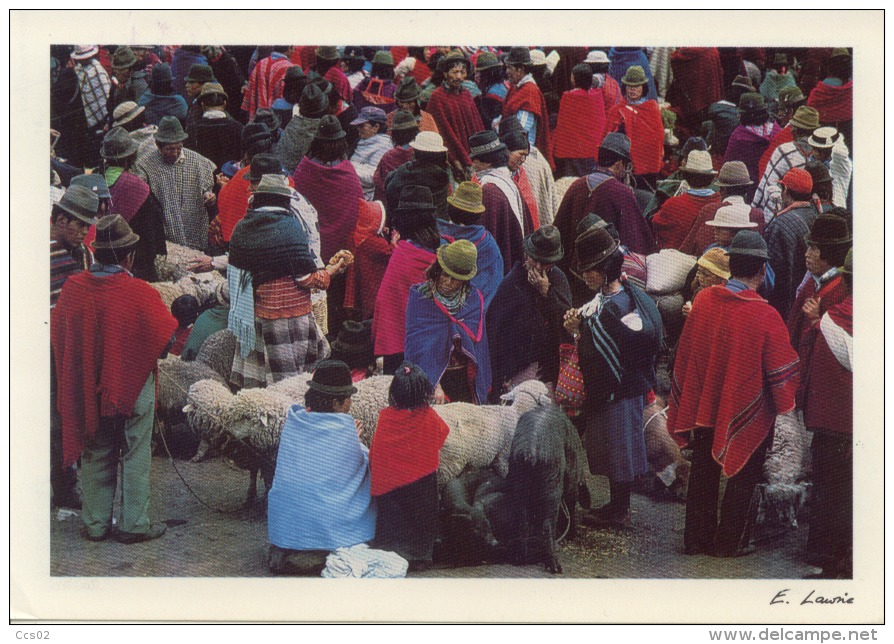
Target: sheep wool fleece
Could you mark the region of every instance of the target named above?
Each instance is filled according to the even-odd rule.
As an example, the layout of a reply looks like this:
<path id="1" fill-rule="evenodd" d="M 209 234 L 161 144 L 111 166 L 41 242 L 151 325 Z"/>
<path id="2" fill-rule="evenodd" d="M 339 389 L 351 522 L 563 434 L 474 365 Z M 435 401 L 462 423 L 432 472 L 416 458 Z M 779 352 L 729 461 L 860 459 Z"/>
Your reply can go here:
<path id="1" fill-rule="evenodd" d="M 375 535 L 376 513 L 370 494 L 369 451 L 359 440 L 353 418 L 347 414 L 310 412 L 300 405 L 293 405 L 290 409 L 281 435 L 274 480 L 268 496 L 268 535 L 271 543 L 281 548 L 297 550 L 333 550 L 369 541 Z"/>

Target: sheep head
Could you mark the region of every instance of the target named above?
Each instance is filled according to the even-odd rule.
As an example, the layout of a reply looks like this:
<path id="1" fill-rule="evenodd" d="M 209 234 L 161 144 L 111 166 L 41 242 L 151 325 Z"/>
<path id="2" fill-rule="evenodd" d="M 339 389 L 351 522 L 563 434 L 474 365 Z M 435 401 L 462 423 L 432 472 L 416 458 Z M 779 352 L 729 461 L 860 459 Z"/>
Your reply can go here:
<path id="1" fill-rule="evenodd" d="M 258 449 L 270 448 L 277 445 L 289 409 L 292 403 L 290 399 L 282 394 L 268 389 L 243 389 L 232 398 L 232 402 L 223 415 L 224 429 L 236 439 L 245 440 Z"/>
<path id="2" fill-rule="evenodd" d="M 521 383 L 505 394 L 501 395 L 501 400 L 512 403 L 512 406 L 516 411 L 519 416 L 537 407 L 548 406 L 554 404 L 549 395 L 549 391 L 545 384 L 537 380 L 529 380 Z"/>

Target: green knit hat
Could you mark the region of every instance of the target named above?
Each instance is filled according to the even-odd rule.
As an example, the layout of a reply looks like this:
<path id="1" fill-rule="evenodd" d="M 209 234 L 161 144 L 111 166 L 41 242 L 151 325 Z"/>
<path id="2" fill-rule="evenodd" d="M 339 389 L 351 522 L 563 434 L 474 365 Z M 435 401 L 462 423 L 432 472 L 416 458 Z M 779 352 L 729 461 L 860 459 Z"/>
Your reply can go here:
<path id="1" fill-rule="evenodd" d="M 643 67 L 634 64 L 627 69 L 623 78 L 622 79 L 622 84 L 632 86 L 637 86 L 646 85 L 648 82 Z"/>
<path id="2" fill-rule="evenodd" d="M 440 246 L 437 252 L 437 260 L 444 272 L 454 278 L 463 281 L 470 281 L 477 273 L 477 249 L 473 243 L 465 239 L 461 239 L 449 244 Z"/>

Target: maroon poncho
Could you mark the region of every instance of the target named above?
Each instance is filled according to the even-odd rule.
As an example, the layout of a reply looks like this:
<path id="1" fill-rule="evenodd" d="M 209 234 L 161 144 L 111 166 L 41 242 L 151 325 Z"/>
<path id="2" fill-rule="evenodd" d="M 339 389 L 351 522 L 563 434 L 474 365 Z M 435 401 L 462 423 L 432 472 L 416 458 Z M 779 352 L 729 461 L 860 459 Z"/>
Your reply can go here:
<path id="1" fill-rule="evenodd" d="M 156 368 L 158 359 L 177 327 L 177 323 L 155 289 L 125 272 L 99 277 L 85 271 L 68 279 L 51 314 L 51 339 L 58 383 L 57 409 L 62 419 L 63 449 L 63 466 L 70 465 L 77 460 L 86 442 L 94 438 L 101 417 L 131 416 L 137 399 L 149 376 Z"/>
<path id="2" fill-rule="evenodd" d="M 820 122 L 824 124 L 834 124 L 844 121 L 849 121 L 853 119 L 852 97 L 853 81 L 849 81 L 841 87 L 832 86 L 821 81 L 810 93 L 807 101 L 807 105 L 815 108 L 819 112 Z"/>
<path id="3" fill-rule="evenodd" d="M 374 194 L 374 199 L 385 202 L 386 198 L 385 185 L 385 180 L 390 172 L 414 158 L 414 153 L 412 148 L 394 147 L 383 155 L 374 173 L 373 178 L 375 187 Z"/>
<path id="4" fill-rule="evenodd" d="M 601 89 L 591 89 L 587 91 L 580 89 L 574 89 L 562 95 L 556 128 L 553 134 L 553 157 L 558 158 L 576 159 L 583 158 L 595 158 L 604 133 L 606 119 L 604 97 Z"/>
<path id="5" fill-rule="evenodd" d="M 444 87 L 438 87 L 433 92 L 427 105 L 426 109 L 432 116 L 448 150 L 448 158 L 451 163 L 458 159 L 465 166 L 471 165 L 469 138 L 474 133 L 484 130 L 480 114 L 469 91 L 464 89 L 458 94 L 449 93 Z"/>
<path id="6" fill-rule="evenodd" d="M 723 70 L 719 53 L 716 47 L 681 47 L 673 52 L 670 57 L 670 62 L 673 73 L 673 81 L 667 97 L 670 103 L 681 110 L 684 119 L 704 109 L 723 98 Z"/>
<path id="7" fill-rule="evenodd" d="M 750 179 L 756 183 L 762 178 L 758 173 L 758 164 L 761 157 L 768 147 L 770 140 L 780 132 L 779 124 L 773 123 L 773 127 L 767 136 L 762 136 L 746 126 L 740 125 L 735 128 L 729 139 L 724 157 L 724 163 L 735 160 L 742 161 L 748 169 Z"/>
<path id="8" fill-rule="evenodd" d="M 321 241 L 321 260 L 325 262 L 338 251 L 344 249 L 353 250 L 352 234 L 357 224 L 358 212 L 358 199 L 363 199 L 363 190 L 353 165 L 347 159 L 334 166 L 323 165 L 305 156 L 298 165 L 293 176 L 295 189 L 317 209 Z"/>
<path id="9" fill-rule="evenodd" d="M 684 241 L 696 222 L 700 211 L 706 206 L 720 201 L 719 195 L 715 192 L 708 196 L 700 196 L 685 192 L 677 196 L 669 198 L 654 216 L 651 223 L 654 235 L 660 249 L 673 249 L 680 250 Z"/>
<path id="10" fill-rule="evenodd" d="M 490 183 L 482 186 L 482 199 L 485 210 L 478 223 L 488 230 L 494 237 L 503 259 L 503 275 L 507 275 L 513 264 L 524 259 L 523 238 L 523 231 L 508 199 L 497 185 Z M 525 206 L 523 214 L 526 220 L 530 217 Z"/>
<path id="11" fill-rule="evenodd" d="M 818 335 L 808 362 L 804 368 L 801 387 L 807 392 L 804 413 L 805 425 L 809 428 L 849 434 L 853 433 L 853 373 L 840 364 L 831 350 L 822 330 Z M 853 299 L 851 294 L 840 303 L 829 309 L 826 324 L 831 323 L 853 337 Z"/>
<path id="12" fill-rule="evenodd" d="M 510 87 L 503 106 L 502 116 L 506 117 L 522 110 L 526 111 L 534 115 L 537 119 L 536 147 L 544 154 L 552 169 L 555 169 L 552 153 L 549 120 L 549 114 L 545 99 L 542 93 L 535 82 L 526 82 L 519 86 Z"/>
<path id="13" fill-rule="evenodd" d="M 125 220 L 129 222 L 145 202 L 150 193 L 150 188 L 148 184 L 132 173 L 125 171 L 118 178 L 113 185 L 109 187 L 112 203 L 112 212 L 122 215 Z"/>
<path id="14" fill-rule="evenodd" d="M 680 435 L 699 427 L 714 428 L 712 453 L 726 476 L 731 477 L 738 473 L 772 430 L 777 415 L 793 410 L 799 379 L 799 360 L 788 340 L 785 326 L 778 313 L 752 289 L 734 293 L 725 286 L 711 286 L 700 292 L 688 317 L 679 341 L 671 383 L 671 395 L 668 414 L 668 430 L 685 445 L 685 437 Z"/>

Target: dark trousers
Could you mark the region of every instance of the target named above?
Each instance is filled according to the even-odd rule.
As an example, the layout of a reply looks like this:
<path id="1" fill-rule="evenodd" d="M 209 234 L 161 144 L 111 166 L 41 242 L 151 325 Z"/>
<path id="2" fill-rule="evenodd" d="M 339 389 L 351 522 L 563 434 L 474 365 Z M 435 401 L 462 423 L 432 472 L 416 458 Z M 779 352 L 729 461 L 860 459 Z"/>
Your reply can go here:
<path id="1" fill-rule="evenodd" d="M 718 523 L 718 502 L 720 489 L 721 467 L 712 456 L 713 428 L 698 428 L 693 431 L 692 446 L 692 466 L 687 496 L 684 542 L 685 551 L 690 554 L 712 551 L 720 553 L 732 553 L 737 549 L 748 545 L 749 536 L 745 531 L 752 494 L 761 479 L 765 454 L 772 441 L 772 432 L 754 452 L 744 467 L 735 475 L 727 480 Z"/>
<path id="2" fill-rule="evenodd" d="M 808 540 L 806 547 L 808 563 L 822 567 L 825 571 L 848 577 L 852 577 L 853 511 L 853 464 L 851 435 L 819 431 L 815 431 L 812 444 L 813 484 Z"/>

